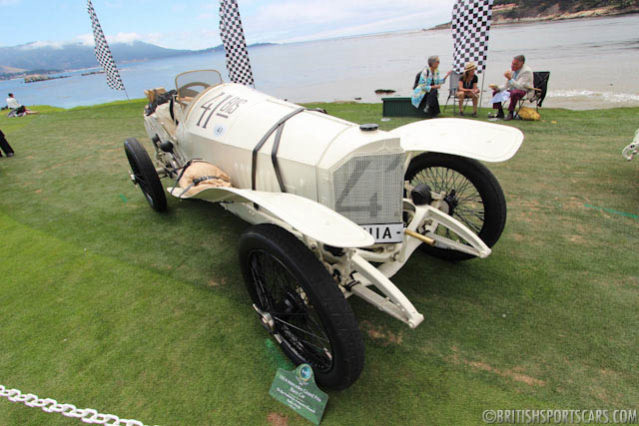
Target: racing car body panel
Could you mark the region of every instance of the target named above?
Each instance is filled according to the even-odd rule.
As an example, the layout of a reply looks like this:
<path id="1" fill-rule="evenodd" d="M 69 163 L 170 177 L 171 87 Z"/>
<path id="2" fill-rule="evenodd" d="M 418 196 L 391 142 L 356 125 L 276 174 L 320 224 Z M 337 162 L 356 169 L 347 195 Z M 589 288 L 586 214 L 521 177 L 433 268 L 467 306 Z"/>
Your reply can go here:
<path id="1" fill-rule="evenodd" d="M 182 195 L 182 188 L 168 188 L 169 192 L 180 199 L 195 198 L 213 202 L 254 203 L 267 210 L 271 214 L 306 236 L 330 246 L 346 248 L 365 247 L 375 244 L 375 240 L 367 231 L 350 220 L 325 206 L 303 197 L 292 194 L 258 191 L 225 187 L 215 188 L 208 188 L 191 195 Z"/>
<path id="2" fill-rule="evenodd" d="M 311 111 L 294 104 L 266 95 L 246 86 L 229 83 L 210 88 L 193 100 L 176 132 L 182 159 L 201 159 L 217 166 L 229 175 L 233 187 L 268 192 L 285 192 L 308 198 L 332 209 L 360 225 L 401 223 L 404 164 L 406 156 L 397 137 L 387 132 L 365 127 L 316 111 Z"/>
<path id="3" fill-rule="evenodd" d="M 517 128 L 472 120 L 451 118 L 443 118 L 432 120 L 425 120 L 412 123 L 397 128 L 389 133 L 401 138 L 401 145 L 404 150 L 410 152 L 436 152 L 461 156 L 488 162 L 499 162 L 508 160 L 515 154 L 523 142 L 524 134 Z"/>

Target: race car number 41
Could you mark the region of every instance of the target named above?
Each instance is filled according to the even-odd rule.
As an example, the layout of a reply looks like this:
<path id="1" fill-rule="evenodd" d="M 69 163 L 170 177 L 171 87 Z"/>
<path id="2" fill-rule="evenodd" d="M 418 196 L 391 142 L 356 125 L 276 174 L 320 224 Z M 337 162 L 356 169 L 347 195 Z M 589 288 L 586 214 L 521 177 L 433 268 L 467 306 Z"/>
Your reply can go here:
<path id="1" fill-rule="evenodd" d="M 374 237 L 376 243 L 399 243 L 403 241 L 403 230 L 404 226 L 403 223 L 393 223 L 391 224 L 382 224 L 362 225 L 362 227 Z"/>

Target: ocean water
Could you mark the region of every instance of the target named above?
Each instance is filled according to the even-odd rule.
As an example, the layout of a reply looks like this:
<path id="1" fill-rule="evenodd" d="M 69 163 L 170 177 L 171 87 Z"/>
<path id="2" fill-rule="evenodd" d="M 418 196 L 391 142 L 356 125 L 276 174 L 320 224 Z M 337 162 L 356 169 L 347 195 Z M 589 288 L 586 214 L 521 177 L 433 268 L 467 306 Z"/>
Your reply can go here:
<path id="1" fill-rule="evenodd" d="M 489 102 L 488 83 L 501 83 L 514 55 L 524 54 L 533 70 L 550 71 L 549 91 L 544 106 L 576 109 L 609 108 L 623 106 L 639 106 L 639 31 L 639 14 L 626 16 L 503 26 L 496 26 L 491 29 L 483 104 Z M 257 89 L 275 96 L 298 102 L 353 100 L 360 98 L 362 102 L 380 102 L 382 98 L 373 92 L 377 89 L 393 89 L 396 96 L 410 96 L 415 73 L 424 66 L 428 56 L 436 54 L 441 58 L 441 71 L 447 71 L 452 66 L 452 38 L 449 30 L 412 31 L 260 47 L 251 50 L 250 55 Z M 124 93 L 110 90 L 103 74 L 82 76 L 80 71 L 66 73 L 68 78 L 25 84 L 22 79 L 0 82 L 0 94 L 11 92 L 25 105 L 45 104 L 66 107 L 97 104 L 126 98 Z M 226 79 L 225 60 L 223 52 L 136 63 L 120 64 L 121 75 L 130 98 L 143 98 L 143 89 L 158 87 L 174 88 L 174 75 L 193 69 L 218 69 Z M 441 90 L 440 99 L 444 103 L 448 90 Z"/>

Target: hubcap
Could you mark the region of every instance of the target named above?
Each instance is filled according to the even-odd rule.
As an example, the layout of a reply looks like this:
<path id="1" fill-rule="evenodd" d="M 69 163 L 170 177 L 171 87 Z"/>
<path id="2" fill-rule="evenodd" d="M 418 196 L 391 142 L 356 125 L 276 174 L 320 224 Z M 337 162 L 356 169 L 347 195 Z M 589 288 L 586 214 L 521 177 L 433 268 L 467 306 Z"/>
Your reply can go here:
<path id="1" fill-rule="evenodd" d="M 443 198 L 446 203 L 448 207 L 448 212 L 447 212 L 450 216 L 454 215 L 455 209 L 458 205 L 459 201 L 456 195 L 456 191 L 457 190 L 453 189 Z"/>

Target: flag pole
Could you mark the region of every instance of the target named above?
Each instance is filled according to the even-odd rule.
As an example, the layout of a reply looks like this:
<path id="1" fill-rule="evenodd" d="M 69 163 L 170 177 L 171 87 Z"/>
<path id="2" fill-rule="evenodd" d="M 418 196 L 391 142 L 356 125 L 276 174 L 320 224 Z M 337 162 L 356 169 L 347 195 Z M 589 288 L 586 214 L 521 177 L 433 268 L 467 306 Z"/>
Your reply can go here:
<path id="1" fill-rule="evenodd" d="M 478 104 L 481 109 L 482 95 L 483 97 L 485 79 L 486 75 L 486 66 L 484 66 L 484 70 L 482 70 L 482 82 L 479 100 L 478 103 Z"/>
<path id="2" fill-rule="evenodd" d="M 485 82 L 486 65 L 490 25 L 492 14 L 492 7 L 494 0 L 455 0 L 453 7 L 451 26 L 454 50 L 453 49 L 454 64 L 457 68 L 462 69 L 468 61 L 476 61 L 481 65 L 482 79 L 481 89 L 478 102 L 480 107 L 483 99 L 483 94 Z M 477 70 L 481 68 L 478 65 Z"/>
<path id="3" fill-rule="evenodd" d="M 236 0 L 221 0 L 219 12 L 220 16 L 220 36 L 225 51 L 227 71 L 232 82 L 255 87 L 255 85 L 249 58 L 247 46 L 240 16 L 239 6 Z"/>
<path id="4" fill-rule="evenodd" d="M 117 66 L 113 57 L 107 41 L 100 24 L 96 13 L 93 7 L 91 0 L 87 0 L 87 10 L 90 17 L 95 43 L 94 51 L 98 62 L 101 66 L 105 73 L 108 87 L 114 90 L 124 90 L 126 98 L 129 100 L 128 94 L 119 74 Z"/>

